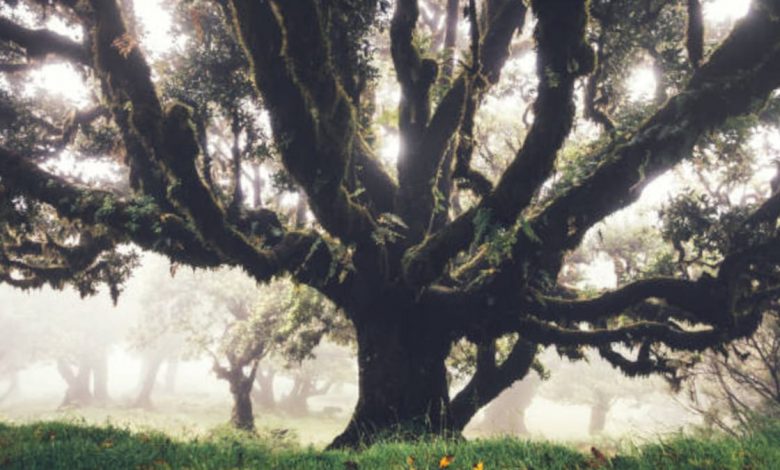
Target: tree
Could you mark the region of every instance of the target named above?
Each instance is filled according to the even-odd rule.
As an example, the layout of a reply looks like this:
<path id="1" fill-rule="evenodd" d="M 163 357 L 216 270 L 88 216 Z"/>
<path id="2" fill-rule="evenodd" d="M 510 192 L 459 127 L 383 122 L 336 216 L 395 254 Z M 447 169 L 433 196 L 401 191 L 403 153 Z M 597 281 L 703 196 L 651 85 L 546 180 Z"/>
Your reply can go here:
<path id="1" fill-rule="evenodd" d="M 768 315 L 755 335 L 731 344 L 728 349 L 720 352 L 708 352 L 696 366 L 691 368 L 688 382 L 690 403 L 689 407 L 703 416 L 706 424 L 736 435 L 754 430 L 756 424 L 761 425 L 764 418 L 775 418 L 780 416 L 780 328 L 776 311 Z"/>
<path id="2" fill-rule="evenodd" d="M 289 179 L 304 193 L 316 224 L 292 224 L 267 206 L 231 208 L 231 200 L 209 185 L 206 154 L 199 139 L 197 109 L 172 99 L 163 100 L 146 56 L 116 0 L 21 2 L 44 15 L 55 15 L 83 30 L 82 42 L 5 16 L 0 25 L 5 73 L 24 74 L 39 61 L 57 57 L 90 74 L 102 110 L 55 120 L 11 90 L 10 121 L 33 138 L 6 134 L 0 150 L 3 237 L 0 279 L 22 288 L 72 279 L 85 290 L 105 281 L 118 293 L 126 261 L 110 255 L 120 243 L 130 243 L 194 267 L 238 266 L 260 283 L 282 275 L 315 288 L 334 302 L 354 325 L 357 337 L 360 397 L 350 424 L 332 445 L 352 445 L 390 431 L 458 433 L 478 409 L 527 372 L 540 344 L 571 350 L 590 345 L 627 375 L 676 374 L 675 351 L 703 350 L 748 336 L 757 328 L 766 304 L 776 301 L 774 267 L 780 244 L 773 227 L 780 210 L 780 195 L 765 196 L 744 206 L 749 215 L 733 232 L 727 248 L 711 270 L 696 277 L 652 276 L 600 292 L 584 292 L 556 282 L 566 253 L 578 246 L 593 225 L 636 201 L 650 181 L 691 157 L 707 135 L 716 135 L 736 117 L 763 115 L 778 106 L 775 90 L 780 84 L 780 1 L 756 0 L 748 13 L 719 43 L 705 42 L 699 2 L 564 1 L 470 0 L 466 11 L 470 29 L 459 66 L 439 65 L 416 32 L 422 1 L 398 0 L 390 8 L 386 1 L 302 2 L 231 0 L 215 1 L 243 51 L 247 66 L 242 68 L 269 117 L 273 151 Z M 536 88 L 521 144 L 495 182 L 480 172 L 474 150 L 489 129 L 480 129 L 480 108 L 499 83 L 516 31 L 526 28 L 527 9 L 535 17 Z M 397 126 L 402 143 L 394 170 L 381 165 L 371 144 L 372 35 L 383 35 L 388 21 L 391 61 L 400 90 Z M 55 168 L 40 165 L 67 150 L 81 156 L 94 149 L 76 141 L 94 141 L 96 121 L 113 132 L 115 145 L 97 154 L 122 156 L 127 192 L 79 184 Z M 655 102 L 634 107 L 621 85 L 639 57 L 647 57 L 662 75 Z M 454 341 L 464 338 L 478 346 L 474 376 L 460 393 L 450 397 L 445 362 Z M 586 83 L 585 115 L 604 129 L 599 138 L 573 148 L 565 142 L 575 121 L 576 84 Z M 520 335 L 509 354 L 498 364 L 493 342 L 506 334 Z M 455 186 L 460 187 L 457 208 L 449 203 Z M 620 343 L 636 354 L 632 358 L 616 347 Z M 204 12 L 210 4 L 194 2 Z"/>
<path id="3" fill-rule="evenodd" d="M 334 336 L 344 328 L 335 326 L 337 315 L 332 305 L 317 292 L 303 286 L 293 286 L 289 281 L 277 280 L 258 289 L 253 281 L 236 270 L 221 270 L 210 272 L 178 271 L 174 279 L 169 279 L 167 270 L 158 270 L 147 286 L 143 300 L 144 314 L 134 334 L 134 342 L 155 352 L 159 348 L 173 347 L 190 356 L 207 356 L 212 362 L 212 369 L 216 376 L 228 383 L 233 400 L 231 423 L 235 428 L 252 431 L 255 427 L 252 394 L 262 362 L 269 363 L 274 355 L 302 369 L 301 362 L 313 357 L 313 350 L 327 333 Z M 309 371 L 286 398 L 287 408 L 305 411 L 306 397 L 317 393 L 316 374 Z M 151 363 L 143 379 L 138 401 L 141 406 L 148 400 L 162 360 Z M 273 393 L 268 383 L 261 391 Z"/>
<path id="4" fill-rule="evenodd" d="M 525 414 L 532 402 L 539 384 L 538 379 L 532 375 L 526 377 L 522 380 L 516 382 L 497 396 L 485 409 L 485 414 L 480 426 L 486 428 L 489 432 L 510 435 L 525 435 L 529 433 L 525 421 Z"/>
<path id="5" fill-rule="evenodd" d="M 277 404 L 279 409 L 294 416 L 299 416 L 311 413 L 309 406 L 308 399 L 317 396 L 326 395 L 332 389 L 354 380 L 354 374 L 355 358 L 351 351 L 342 346 L 330 343 L 320 345 L 311 351 L 311 357 L 297 363 L 293 361 L 287 368 L 292 373 L 293 385 L 290 391 L 279 400 Z"/>
<path id="6" fill-rule="evenodd" d="M 113 310 L 107 298 L 81 299 L 75 291 L 70 294 L 43 289 L 33 296 L 4 287 L 0 292 L 5 308 L 0 320 L 5 336 L 0 353 L 0 371 L 11 373 L 48 362 L 56 366 L 65 387 L 60 406 L 74 407 L 106 404 L 110 401 L 109 390 L 109 380 L 112 373 L 108 359 L 111 351 L 120 339 L 118 332 L 125 326 L 130 312 Z"/>
<path id="7" fill-rule="evenodd" d="M 179 272 L 174 280 L 150 283 L 144 302 L 147 308 L 136 333 L 136 341 L 142 343 L 158 343 L 170 338 L 176 332 L 186 344 L 192 355 L 208 355 L 212 361 L 212 369 L 217 377 L 228 383 L 233 401 L 231 424 L 236 428 L 250 431 L 255 429 L 251 393 L 260 361 L 270 354 L 275 345 L 275 336 L 279 325 L 283 318 L 283 299 L 284 293 L 273 293 L 282 289 L 278 282 L 259 290 L 254 289 L 254 284 L 239 272 L 224 270 L 212 273 Z M 140 400 L 147 399 L 160 365 L 159 361 L 152 364 L 141 390 Z M 157 282 L 166 275 L 158 271 Z"/>

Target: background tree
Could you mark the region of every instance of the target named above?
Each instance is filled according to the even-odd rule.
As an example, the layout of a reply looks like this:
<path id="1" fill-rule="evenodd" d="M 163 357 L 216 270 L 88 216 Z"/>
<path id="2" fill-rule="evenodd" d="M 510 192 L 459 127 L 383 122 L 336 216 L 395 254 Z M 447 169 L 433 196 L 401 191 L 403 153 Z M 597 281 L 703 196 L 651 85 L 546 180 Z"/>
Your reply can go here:
<path id="1" fill-rule="evenodd" d="M 254 418 L 251 399 L 251 392 L 259 362 L 271 352 L 276 326 L 281 319 L 281 312 L 275 304 L 280 303 L 278 298 L 272 294 L 275 286 L 268 286 L 259 292 L 252 283 L 238 272 L 223 271 L 212 273 L 193 273 L 181 272 L 172 280 L 168 280 L 163 288 L 159 282 L 148 286 L 147 303 L 155 307 L 146 311 L 144 323 L 137 331 L 146 339 L 168 336 L 172 332 L 179 332 L 190 349 L 190 355 L 208 355 L 212 362 L 212 369 L 218 378 L 227 381 L 233 401 L 231 422 L 237 429 L 254 430 Z M 262 298 L 263 293 L 272 298 Z"/>
<path id="2" fill-rule="evenodd" d="M 488 432 L 509 435 L 529 435 L 525 420 L 527 410 L 531 404 L 539 386 L 539 379 L 534 375 L 528 375 L 500 393 L 497 397 L 486 406 L 483 419 L 480 424 L 480 428 L 486 428 Z"/>
<path id="3" fill-rule="evenodd" d="M 147 307 L 135 334 L 137 343 L 154 345 L 162 341 L 170 341 L 175 334 L 183 341 L 189 356 L 205 355 L 211 359 L 213 372 L 228 383 L 233 400 L 231 422 L 237 429 L 254 430 L 253 392 L 261 362 L 268 363 L 274 354 L 299 368 L 293 388 L 283 401 L 284 409 L 297 412 L 306 412 L 306 398 L 319 393 L 318 375 L 305 366 L 301 366 L 301 362 L 314 357 L 312 351 L 329 332 L 337 331 L 332 322 L 337 317 L 333 306 L 315 291 L 280 280 L 258 289 L 253 281 L 237 271 L 190 272 L 178 269 L 173 279 L 163 279 L 169 275 L 158 269 L 157 278 L 148 285 L 144 303 Z M 155 374 L 150 373 L 143 383 L 147 386 L 153 382 Z M 259 392 L 272 393 L 273 388 L 264 388 Z M 141 389 L 142 398 L 147 390 Z"/>
<path id="4" fill-rule="evenodd" d="M 659 372 L 676 378 L 676 351 L 703 351 L 750 335 L 759 325 L 765 307 L 775 301 L 778 198 L 766 192 L 741 208 L 750 215 L 737 225 L 710 270 L 694 276 L 652 276 L 594 294 L 557 283 L 566 253 L 577 247 L 595 224 L 635 202 L 653 179 L 691 157 L 737 116 L 754 116 L 774 101 L 780 80 L 780 1 L 757 0 L 726 37 L 711 44 L 702 30 L 701 10 L 681 1 L 617 2 L 488 0 L 468 2 L 469 35 L 456 70 L 439 81 L 439 65 L 417 34 L 422 1 L 394 1 L 389 22 L 390 56 L 400 92 L 397 125 L 401 146 L 392 172 L 379 163 L 370 139 L 371 103 L 364 92 L 376 69 L 371 66 L 371 35 L 381 33 L 391 5 L 383 1 L 301 2 L 230 0 L 216 2 L 246 58 L 245 72 L 269 117 L 273 149 L 288 178 L 304 193 L 316 223 L 303 225 L 279 216 L 273 207 L 229 203 L 209 181 L 208 153 L 199 137 L 197 109 L 166 97 L 132 28 L 132 17 L 114 1 L 14 2 L 32 13 L 5 9 L 0 30 L 4 74 L 25 75 L 36 61 L 57 57 L 82 71 L 95 94 L 93 113 L 81 108 L 66 119 L 46 111 L 45 98 L 27 104 L 10 82 L 9 128 L 33 119 L 26 138 L 5 137 L 0 148 L 0 231 L 3 236 L 0 279 L 21 288 L 72 282 L 88 294 L 105 281 L 116 297 L 131 261 L 116 248 L 123 242 L 164 254 L 174 262 L 203 268 L 227 265 L 242 268 L 258 282 L 288 275 L 328 296 L 356 327 L 361 393 L 352 421 L 334 445 L 351 445 L 397 428 L 415 433 L 459 432 L 479 408 L 528 372 L 539 345 L 556 345 L 566 351 L 593 345 L 602 357 L 631 376 Z M 536 82 L 526 128 L 516 131 L 522 142 L 495 182 L 472 165 L 481 107 L 500 81 L 516 31 L 524 29 L 529 11 L 535 17 Z M 654 66 L 663 74 L 658 101 L 639 108 L 615 90 L 638 55 L 655 53 Z M 97 187 L 77 180 L 53 163 L 66 152 L 78 160 L 93 154 L 122 168 L 114 173 L 125 185 Z M 478 346 L 474 376 L 460 393 L 450 397 L 445 362 L 453 343 L 463 338 Z M 576 117 L 575 87 L 587 80 L 596 81 L 586 107 L 605 131 L 585 145 L 567 146 Z M 75 38 L 39 29 L 52 14 L 84 34 Z M 509 333 L 519 338 L 500 364 L 494 341 Z M 459 209 L 450 211 L 451 190 L 458 184 L 471 194 Z M 198 13 L 188 29 L 196 46 L 202 21 Z M 103 140 L 93 137 L 99 124 L 108 129 Z M 603 116 L 618 122 L 613 133 Z M 211 3 L 191 3 L 206 12 Z M 618 54 L 609 44 L 619 44 L 626 50 Z M 664 27 L 636 28 L 641 22 Z"/>
<path id="5" fill-rule="evenodd" d="M 320 345 L 311 351 L 311 356 L 301 362 L 289 364 L 287 370 L 292 375 L 293 385 L 289 392 L 280 399 L 278 403 L 279 409 L 294 416 L 309 415 L 311 411 L 308 399 L 328 394 L 332 390 L 354 381 L 355 372 L 354 367 L 356 359 L 353 352 L 345 347 L 329 342 Z M 332 409 L 330 413 L 337 411 Z"/>
<path id="6" fill-rule="evenodd" d="M 751 431 L 765 419 L 780 416 L 780 338 L 777 314 L 774 312 L 767 316 L 758 331 L 752 337 L 733 343 L 728 349 L 717 353 L 709 351 L 689 374 L 689 406 L 704 417 L 705 424 L 737 435 Z"/>

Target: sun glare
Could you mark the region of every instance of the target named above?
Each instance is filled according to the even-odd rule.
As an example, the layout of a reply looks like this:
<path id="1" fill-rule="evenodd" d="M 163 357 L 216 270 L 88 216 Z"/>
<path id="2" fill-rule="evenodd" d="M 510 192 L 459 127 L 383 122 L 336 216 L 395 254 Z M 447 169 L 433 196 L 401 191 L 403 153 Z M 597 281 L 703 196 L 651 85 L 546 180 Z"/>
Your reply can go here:
<path id="1" fill-rule="evenodd" d="M 25 92 L 29 96 L 33 96 L 43 94 L 62 99 L 78 108 L 82 108 L 86 106 L 90 103 L 90 93 L 82 78 L 76 70 L 70 64 L 58 63 L 44 65 L 30 73 Z"/>
<path id="2" fill-rule="evenodd" d="M 379 156 L 387 165 L 395 165 L 400 149 L 400 141 L 399 136 L 395 133 L 386 133 L 382 138 L 382 144 L 379 150 Z"/>
<path id="3" fill-rule="evenodd" d="M 170 31 L 173 21 L 172 15 L 170 9 L 165 6 L 163 1 L 159 0 L 134 0 L 134 6 L 135 12 L 142 27 L 142 41 L 144 48 L 154 55 L 162 55 L 178 44 L 171 35 Z"/>
<path id="4" fill-rule="evenodd" d="M 739 19 L 747 14 L 751 0 L 713 0 L 703 4 L 703 12 L 706 22 L 723 23 Z"/>
<path id="5" fill-rule="evenodd" d="M 648 101 L 654 97 L 657 80 L 655 70 L 649 65 L 635 67 L 628 80 L 627 87 L 630 100 L 634 102 Z"/>

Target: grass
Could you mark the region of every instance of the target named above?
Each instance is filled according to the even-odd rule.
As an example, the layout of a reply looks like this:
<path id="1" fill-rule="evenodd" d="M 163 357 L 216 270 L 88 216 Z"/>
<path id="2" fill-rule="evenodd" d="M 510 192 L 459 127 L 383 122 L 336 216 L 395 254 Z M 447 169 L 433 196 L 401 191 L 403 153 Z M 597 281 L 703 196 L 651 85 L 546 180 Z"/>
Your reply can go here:
<path id="1" fill-rule="evenodd" d="M 84 423 L 56 421 L 17 425 L 0 423 L 0 468 L 59 469 L 103 468 L 110 469 L 166 469 L 170 468 L 219 469 L 241 468 L 306 470 L 321 469 L 401 469 L 408 470 L 438 469 L 443 456 L 452 456 L 451 470 L 478 468 L 480 462 L 484 469 L 586 469 L 590 468 L 639 469 L 777 469 L 780 462 L 780 423 L 770 423 L 749 437 L 738 439 L 722 436 L 677 436 L 639 447 L 622 446 L 615 455 L 603 460 L 563 445 L 507 439 L 460 441 L 439 440 L 415 443 L 382 443 L 359 452 L 317 450 L 312 447 L 300 447 L 287 436 L 267 431 L 255 436 L 218 428 L 207 435 L 188 439 L 174 439 L 163 433 L 134 431 L 109 425 L 99 426 Z"/>
<path id="2" fill-rule="evenodd" d="M 227 423 L 230 417 L 230 405 L 222 401 L 194 394 L 184 394 L 174 397 L 160 397 L 155 400 L 155 408 L 151 410 L 130 408 L 119 401 L 100 406 L 93 406 L 65 409 L 57 409 L 57 400 L 45 399 L 37 401 L 26 401 L 0 407 L 0 422 L 26 423 L 48 421 L 63 421 L 97 425 L 111 424 L 117 427 L 139 431 L 156 430 L 178 439 L 190 439 L 206 435 L 210 430 Z M 313 414 L 298 417 L 271 411 L 259 410 L 256 416 L 256 424 L 260 427 L 273 429 L 284 428 L 295 434 L 299 442 L 316 446 L 323 447 L 329 442 L 329 438 L 336 435 L 345 428 L 349 420 L 348 414 L 326 417 Z"/>

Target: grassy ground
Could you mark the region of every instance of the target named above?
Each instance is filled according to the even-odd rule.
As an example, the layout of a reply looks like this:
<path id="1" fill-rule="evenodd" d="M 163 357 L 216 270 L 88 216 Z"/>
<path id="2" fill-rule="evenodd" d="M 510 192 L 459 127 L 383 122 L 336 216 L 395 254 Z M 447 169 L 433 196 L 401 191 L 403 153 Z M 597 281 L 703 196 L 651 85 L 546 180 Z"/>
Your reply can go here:
<path id="1" fill-rule="evenodd" d="M 109 424 L 122 428 L 138 431 L 157 430 L 177 439 L 190 439 L 203 436 L 211 430 L 228 422 L 230 414 L 230 403 L 191 395 L 183 395 L 175 397 L 164 397 L 156 400 L 154 409 L 150 410 L 126 407 L 116 401 L 106 405 L 68 409 L 57 409 L 57 400 L 24 401 L 0 407 L 0 422 L 24 423 L 50 421 L 63 421 L 105 426 Z M 349 419 L 348 414 L 327 417 L 315 414 L 303 416 L 290 416 L 258 409 L 255 419 L 258 427 L 270 429 L 285 429 L 294 434 L 301 443 L 323 447 L 336 435 L 346 427 Z"/>
<path id="2" fill-rule="evenodd" d="M 770 424 L 750 437 L 739 440 L 722 436 L 700 437 L 676 437 L 639 447 L 617 449 L 617 454 L 600 457 L 558 444 L 521 441 L 512 439 L 477 440 L 466 442 L 438 441 L 414 443 L 388 443 L 376 445 L 361 452 L 323 452 L 310 447 L 300 447 L 284 434 L 265 432 L 253 437 L 219 428 L 208 435 L 189 439 L 174 439 L 160 432 L 138 432 L 112 426 L 99 426 L 67 422 L 42 422 L 22 425 L 0 424 L 0 468 L 51 469 L 104 468 L 109 469 L 164 469 L 168 468 L 223 469 L 241 468 L 302 470 L 317 469 L 391 469 L 418 470 L 444 468 L 455 469 L 571 469 L 604 468 L 629 469 L 777 469 L 780 464 L 780 423 Z M 451 455 L 451 463 L 443 468 L 446 457 Z"/>

